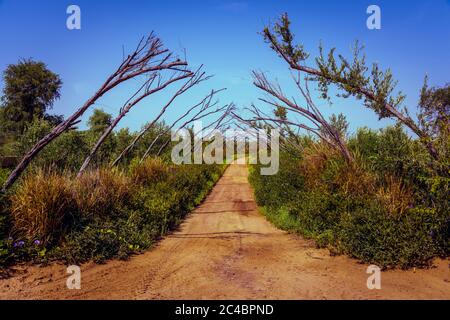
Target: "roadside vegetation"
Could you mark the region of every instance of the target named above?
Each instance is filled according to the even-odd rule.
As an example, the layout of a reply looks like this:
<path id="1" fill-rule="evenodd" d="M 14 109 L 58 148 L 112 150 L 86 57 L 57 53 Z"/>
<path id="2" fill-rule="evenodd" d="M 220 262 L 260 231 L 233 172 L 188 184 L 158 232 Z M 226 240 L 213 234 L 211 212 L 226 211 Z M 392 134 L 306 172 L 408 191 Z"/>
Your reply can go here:
<path id="1" fill-rule="evenodd" d="M 302 153 L 296 154 L 282 152 L 280 156 L 280 172 L 273 176 L 261 176 L 257 167 L 252 167 L 249 180 L 254 188 L 257 202 L 265 216 L 279 228 L 313 239 L 319 247 L 329 247 L 334 254 L 346 254 L 367 263 L 372 263 L 385 267 L 398 267 L 428 266 L 434 257 L 447 257 L 450 252 L 449 232 L 450 224 L 449 182 L 448 178 L 437 175 L 427 165 L 428 158 L 426 152 L 417 141 L 413 140 L 399 127 L 388 127 L 379 131 L 362 128 L 354 135 L 348 138 L 348 144 L 356 159 L 352 165 L 347 164 L 341 155 L 324 144 L 309 138 L 304 139 L 305 148 Z"/>
<path id="2" fill-rule="evenodd" d="M 159 123 L 143 137 L 141 145 L 134 149 L 120 166 L 112 168 L 109 164 L 137 134 L 123 128 L 109 137 L 95 160 L 96 166 L 77 178 L 77 170 L 82 163 L 93 140 L 110 121 L 111 116 L 100 110 L 95 110 L 89 121 L 89 129 L 84 131 L 75 130 L 65 133 L 39 155 L 18 182 L 6 193 L 1 195 L 0 244 L 0 265 L 4 267 L 18 262 L 29 261 L 41 263 L 57 260 L 77 263 L 93 260 L 99 262 L 112 258 L 124 258 L 149 248 L 162 236 L 177 226 L 192 209 L 201 202 L 222 174 L 225 166 L 219 165 L 172 165 L 170 161 L 170 144 L 159 155 L 159 150 L 170 136 L 164 123 Z M 21 154 L 51 129 L 52 124 L 44 119 L 35 119 L 27 125 L 23 134 L 8 147 L 16 154 Z M 146 148 L 158 135 L 162 135 L 148 157 L 141 161 Z M 11 170 L 3 167 L 0 172 L 0 183 L 4 182 Z"/>
<path id="3" fill-rule="evenodd" d="M 147 38 L 143 38 L 137 47 L 107 79 L 101 89 L 73 114 L 66 119 L 62 116 L 49 113 L 60 94 L 62 80 L 43 63 L 32 60 L 22 60 L 6 69 L 3 74 L 4 88 L 0 108 L 0 183 L 3 187 L 0 197 L 0 269 L 22 262 L 47 263 L 53 261 L 80 263 L 92 260 L 98 262 L 113 258 L 124 259 L 151 247 L 158 239 L 177 227 L 186 215 L 203 200 L 224 171 L 226 165 L 174 165 L 171 161 L 171 128 L 191 129 L 192 122 L 209 115 L 210 128 L 219 130 L 232 105 L 219 106 L 215 96 L 220 90 L 209 90 L 209 94 L 193 106 L 184 106 L 173 114 L 182 114 L 172 123 L 164 123 L 162 116 L 179 96 L 208 79 L 201 67 L 192 73 L 187 67 L 187 62 L 180 60 L 163 48 L 160 40 L 152 34 Z M 171 92 L 167 103 L 159 107 L 156 118 L 149 120 L 135 133 L 128 128 L 116 129 L 117 125 L 130 109 L 154 94 L 176 84 L 182 83 L 177 90 Z M 143 84 L 120 108 L 116 116 L 97 108 L 92 110 L 85 130 L 79 129 L 80 117 L 94 102 L 113 88 L 130 79 Z"/>
<path id="4" fill-rule="evenodd" d="M 236 119 L 252 128 L 279 129 L 281 133 L 280 172 L 273 176 L 260 176 L 258 168 L 252 167 L 250 178 L 258 203 L 269 220 L 279 227 L 315 240 L 318 246 L 330 248 L 333 253 L 347 254 L 362 261 L 385 267 L 398 267 L 428 266 L 435 257 L 448 257 L 450 249 L 450 85 L 429 88 L 426 79 L 416 108 L 403 106 L 405 95 L 396 92 L 396 83 L 390 70 L 382 70 L 378 64 L 368 66 L 361 46 L 357 43 L 352 57 L 346 58 L 333 48 L 327 54 L 321 45 L 319 57 L 312 58 L 301 43 L 295 43 L 288 16 L 286 13 L 274 26 L 265 28 L 262 34 L 269 46 L 288 66 L 301 98 L 289 98 L 278 83 L 270 81 L 263 72 L 254 72 L 254 84 L 267 95 L 261 99 L 271 110 L 257 106 L 247 109 L 254 117 L 247 119 L 235 114 Z M 381 119 L 386 118 L 394 120 L 397 124 L 377 131 L 362 127 L 353 134 L 348 133 L 349 124 L 342 114 L 324 117 L 316 101 L 333 103 L 334 95 L 358 106 L 359 102 Z M 417 117 L 409 116 L 414 109 Z"/>
<path id="5" fill-rule="evenodd" d="M 20 261 L 48 262 L 54 260 L 78 263 L 92 260 L 99 262 L 112 258 L 126 258 L 131 254 L 138 253 L 149 248 L 162 236 L 177 226 L 188 212 L 200 203 L 221 175 L 225 167 L 218 165 L 195 165 L 171 166 L 156 158 L 150 158 L 140 164 L 133 165 L 127 170 L 102 168 L 88 172 L 78 179 L 70 172 L 47 171 L 40 169 L 26 175 L 8 199 L 9 218 L 2 221 L 4 231 L 9 230 L 2 239 L 0 253 L 0 261 L 3 266 Z"/>

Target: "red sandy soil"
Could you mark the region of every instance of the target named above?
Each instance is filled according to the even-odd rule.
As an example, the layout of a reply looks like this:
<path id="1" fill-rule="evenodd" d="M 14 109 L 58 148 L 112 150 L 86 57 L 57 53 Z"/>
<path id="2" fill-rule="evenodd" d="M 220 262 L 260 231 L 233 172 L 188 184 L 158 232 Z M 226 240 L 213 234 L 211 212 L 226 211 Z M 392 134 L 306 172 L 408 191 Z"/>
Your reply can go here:
<path id="1" fill-rule="evenodd" d="M 231 165 L 202 205 L 190 215 L 177 231 L 168 236 L 147 252 L 133 257 L 127 261 L 111 261 L 102 265 L 91 263 L 82 265 L 81 290 L 69 290 L 66 286 L 67 275 L 65 265 L 37 266 L 18 266 L 10 271 L 11 276 L 0 281 L 0 299 L 450 299 L 450 275 L 449 260 L 436 260 L 432 269 L 392 270 L 381 273 L 381 290 L 368 290 L 366 283 L 369 276 L 366 272 L 368 266 L 344 256 L 331 256 L 327 249 L 317 249 L 312 242 L 279 230 L 273 226 L 258 212 L 251 187 L 247 180 L 248 171 L 245 165 Z"/>

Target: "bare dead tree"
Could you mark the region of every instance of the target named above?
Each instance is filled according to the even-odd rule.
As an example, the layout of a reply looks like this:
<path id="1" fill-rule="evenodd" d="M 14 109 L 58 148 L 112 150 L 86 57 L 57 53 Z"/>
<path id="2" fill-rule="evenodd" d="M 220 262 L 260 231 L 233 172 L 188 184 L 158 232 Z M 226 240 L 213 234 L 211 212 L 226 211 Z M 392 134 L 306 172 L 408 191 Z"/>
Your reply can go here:
<path id="1" fill-rule="evenodd" d="M 219 130 L 219 131 L 226 128 L 232 120 L 231 113 L 235 111 L 235 106 L 232 102 L 231 104 L 223 106 L 218 112 L 222 112 L 218 118 L 212 121 L 206 126 L 202 128 L 202 130 L 195 132 L 193 138 L 196 139 L 199 135 L 203 141 L 204 137 L 205 139 L 205 133 L 207 133 L 209 129 L 212 132 Z M 202 146 L 202 144 L 198 144 L 196 149 L 194 147 L 194 152 L 198 150 L 198 148 Z"/>
<path id="2" fill-rule="evenodd" d="M 125 156 L 135 147 L 137 143 L 160 119 L 175 100 L 186 92 L 193 87 L 199 84 L 204 81 L 209 80 L 212 76 L 206 76 L 204 71 L 203 73 L 201 70 L 203 66 L 202 64 L 195 72 L 189 80 L 175 93 L 163 107 L 158 115 L 149 123 L 145 125 L 139 133 L 133 140 L 121 153 L 111 164 L 113 166 L 117 165 L 121 160 Z"/>
<path id="3" fill-rule="evenodd" d="M 224 106 L 210 112 L 205 113 L 201 113 L 198 117 L 194 117 L 190 120 L 185 122 L 175 133 L 176 134 L 181 130 L 187 128 L 188 125 L 193 122 L 198 121 L 210 115 L 211 115 L 222 112 L 227 113 L 223 111 L 229 108 L 229 104 Z M 206 131 L 205 130 L 209 129 L 213 126 L 216 125 L 216 129 L 217 128 L 221 127 L 221 122 L 223 122 L 223 118 L 221 116 L 220 118 L 214 121 L 207 126 L 203 128 L 202 129 L 202 130 L 196 133 L 194 133 L 194 138 L 198 136 L 196 135 L 202 134 Z M 160 148 L 157 153 L 158 157 L 162 152 L 168 145 L 172 139 L 168 139 Z"/>
<path id="4" fill-rule="evenodd" d="M 120 84 L 136 77 L 151 74 L 158 71 L 165 70 L 178 70 L 181 72 L 190 72 L 184 69 L 187 63 L 178 59 L 171 59 L 172 55 L 168 50 L 164 48 L 161 40 L 152 33 L 148 37 L 142 38 L 134 51 L 124 59 L 117 69 L 110 75 L 94 95 L 86 101 L 84 105 L 77 110 L 63 122 L 52 129 L 52 131 L 34 145 L 24 156 L 20 162 L 8 177 L 3 186 L 2 190 L 5 191 L 15 182 L 32 161 L 46 146 L 63 133 L 70 129 L 76 122 L 97 100 Z"/>
<path id="5" fill-rule="evenodd" d="M 280 136 L 282 138 L 281 142 L 290 146 L 299 151 L 303 151 L 303 146 L 299 143 L 298 138 L 299 132 L 303 129 L 308 131 L 312 129 L 304 124 L 296 120 L 289 121 L 288 119 L 279 118 L 273 118 L 272 116 L 268 115 L 254 105 L 250 108 L 245 108 L 256 117 L 254 119 L 258 119 L 264 123 L 264 127 L 267 128 L 273 129 L 277 127 L 281 128 L 283 133 L 284 132 L 288 134 L 287 138 L 285 133 Z M 319 137 L 326 142 L 329 143 L 325 136 L 321 134 L 320 130 L 317 130 L 317 135 L 321 135 Z M 297 127 L 297 132 L 295 133 L 293 127 Z M 288 150 L 287 146 L 284 150 Z M 250 123 L 255 123 L 255 120 Z M 294 139 L 296 141 L 291 141 Z"/>
<path id="6" fill-rule="evenodd" d="M 196 133 L 195 132 L 194 137 L 195 137 L 199 135 L 203 137 L 204 137 L 205 132 L 209 130 L 213 131 L 222 129 L 228 125 L 231 121 L 233 119 L 229 117 L 234 110 L 235 110 L 235 106 L 234 104 L 230 104 L 225 106 L 216 112 L 219 112 L 223 110 L 224 110 L 222 114 L 216 119 L 208 124 L 207 126 L 202 128 L 203 129 Z"/>
<path id="7" fill-rule="evenodd" d="M 234 104 L 225 105 L 221 107 L 218 107 L 211 111 L 207 111 L 219 103 L 217 101 L 211 105 L 210 99 L 209 101 L 202 105 L 202 107 L 192 118 L 187 121 L 181 126 L 177 130 L 174 134 L 178 134 L 181 130 L 186 128 L 189 124 L 215 114 L 222 113 L 222 115 L 216 120 L 212 122 L 207 126 L 200 131 L 196 133 L 194 133 L 194 137 L 198 135 L 199 133 L 203 134 L 204 131 L 209 129 L 214 126 L 216 126 L 215 129 L 219 128 L 222 124 L 227 115 L 229 115 L 235 108 Z M 168 139 L 160 148 L 157 153 L 158 157 L 166 147 L 170 143 L 171 139 Z"/>
<path id="8" fill-rule="evenodd" d="M 274 119 L 268 116 L 263 117 L 259 116 L 254 119 L 245 119 L 240 116 L 237 113 L 233 112 L 231 114 L 236 121 L 234 123 L 235 126 L 242 131 L 248 132 L 256 138 L 259 139 L 258 130 L 265 129 L 268 139 L 271 139 L 271 130 L 272 130 L 280 126 L 289 127 L 290 121 L 281 121 L 278 119 Z M 292 149 L 296 151 L 297 153 L 303 151 L 303 146 L 296 141 L 292 141 L 289 137 L 285 137 L 281 136 L 281 138 L 279 145 L 283 150 L 287 152 L 292 153 Z M 257 110 L 258 114 L 261 115 L 261 111 L 254 106 L 252 106 L 253 110 Z M 291 122 L 298 127 L 299 123 Z M 275 125 L 268 120 L 275 122 Z M 262 121 L 263 125 L 259 123 L 257 123 Z M 254 120 L 258 118 L 261 120 Z M 253 114 L 256 111 L 252 111 Z"/>
<path id="9" fill-rule="evenodd" d="M 191 78 L 193 74 L 189 72 L 180 74 L 179 71 L 174 71 L 174 74 L 166 81 L 162 80 L 161 74 L 156 74 L 151 76 L 136 92 L 124 105 L 120 110 L 119 114 L 110 125 L 103 133 L 97 141 L 93 148 L 91 149 L 90 153 L 86 158 L 84 162 L 79 171 L 77 176 L 80 177 L 86 169 L 96 153 L 100 147 L 113 130 L 126 114 L 136 105 L 144 99 L 149 96 L 164 89 L 171 84 L 176 82 L 187 78 Z M 157 84 L 155 88 L 151 88 L 153 84 L 158 77 Z M 165 110 L 160 111 L 164 112 Z"/>
<path id="10" fill-rule="evenodd" d="M 301 82 L 300 73 L 297 78 L 293 77 L 298 88 L 305 101 L 305 105 L 301 106 L 293 99 L 289 99 L 284 93 L 279 84 L 270 82 L 263 73 L 254 71 L 253 73 L 254 79 L 254 85 L 262 90 L 270 96 L 270 100 L 263 98 L 259 99 L 277 110 L 285 110 L 296 114 L 300 116 L 310 124 L 298 123 L 281 117 L 271 116 L 266 115 L 256 108 L 251 110 L 255 115 L 252 121 L 268 121 L 274 123 L 285 125 L 293 125 L 312 133 L 340 152 L 347 162 L 352 162 L 354 158 L 348 149 L 345 142 L 337 130 L 329 124 L 313 101 L 309 92 L 307 79 L 305 79 L 305 88 L 302 87 Z"/>
<path id="11" fill-rule="evenodd" d="M 199 117 L 198 116 L 205 110 L 211 106 L 205 103 L 210 102 L 213 97 L 213 96 L 222 91 L 226 89 L 221 89 L 219 90 L 214 90 L 207 96 L 198 103 L 191 107 L 183 114 L 177 119 L 173 122 L 171 126 L 159 133 L 151 143 L 149 146 L 141 159 L 141 163 L 145 158 L 147 158 L 151 150 L 158 140 L 162 137 L 168 133 L 181 121 L 189 115 L 192 111 L 200 106 L 203 106 L 200 108 L 200 112 L 196 114 L 193 118 Z M 186 126 L 189 121 L 183 125 Z M 191 119 L 190 121 L 196 121 Z M 204 107 L 207 106 L 206 108 Z"/>
<path id="12" fill-rule="evenodd" d="M 218 101 L 212 102 L 215 93 L 214 89 L 210 94 L 200 101 L 200 103 L 194 106 L 194 109 L 199 106 L 201 106 L 199 110 L 189 119 L 184 122 L 176 131 L 175 135 L 181 130 L 187 127 L 191 123 L 197 121 L 208 115 L 212 113 L 204 113 L 218 104 Z M 170 142 L 170 139 L 167 139 L 165 143 L 162 145 L 157 154 L 159 156 L 161 153 L 167 146 Z M 150 151 L 153 146 L 151 145 L 147 149 L 141 160 L 142 161 L 149 156 Z"/>

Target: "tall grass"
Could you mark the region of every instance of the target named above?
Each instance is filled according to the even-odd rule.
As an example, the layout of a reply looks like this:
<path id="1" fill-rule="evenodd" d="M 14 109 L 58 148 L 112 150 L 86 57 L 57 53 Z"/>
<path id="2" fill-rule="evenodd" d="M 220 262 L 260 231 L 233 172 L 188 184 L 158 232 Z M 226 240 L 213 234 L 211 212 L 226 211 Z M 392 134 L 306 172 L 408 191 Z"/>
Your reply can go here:
<path id="1" fill-rule="evenodd" d="M 139 185 L 148 185 L 157 182 L 162 181 L 168 177 L 169 169 L 167 165 L 159 158 L 146 158 L 143 162 L 137 161 L 132 162 L 130 166 L 130 175 L 133 182 Z"/>
<path id="2" fill-rule="evenodd" d="M 103 168 L 85 172 L 80 178 L 76 179 L 73 175 L 52 170 L 39 170 L 29 174 L 18 184 L 10 198 L 11 203 L 9 207 L 12 227 L 10 234 L 13 240 L 0 243 L 0 262 L 29 259 L 46 260 L 54 259 L 77 263 L 90 260 L 101 261 L 114 257 L 125 258 L 132 254 L 150 247 L 157 239 L 179 223 L 188 212 L 203 199 L 222 173 L 225 166 L 212 165 L 198 166 L 171 166 L 157 159 L 149 159 L 141 163 L 135 163 L 127 173 L 117 169 Z"/>
<path id="3" fill-rule="evenodd" d="M 13 227 L 12 232 L 15 237 L 31 239 L 38 239 L 44 243 L 56 241 L 73 226 L 78 217 L 78 210 L 74 196 L 71 181 L 64 176 L 52 171 L 46 172 L 38 169 L 36 173 L 27 175 L 11 198 L 11 203 L 10 210 Z"/>
<path id="4" fill-rule="evenodd" d="M 119 213 L 118 210 L 123 209 L 124 204 L 130 201 L 132 195 L 133 189 L 132 181 L 121 171 L 117 169 L 107 169 L 104 168 L 86 172 L 78 179 L 73 184 L 73 193 L 77 206 L 83 217 L 88 219 L 94 216 L 101 216 L 99 217 L 111 216 Z"/>

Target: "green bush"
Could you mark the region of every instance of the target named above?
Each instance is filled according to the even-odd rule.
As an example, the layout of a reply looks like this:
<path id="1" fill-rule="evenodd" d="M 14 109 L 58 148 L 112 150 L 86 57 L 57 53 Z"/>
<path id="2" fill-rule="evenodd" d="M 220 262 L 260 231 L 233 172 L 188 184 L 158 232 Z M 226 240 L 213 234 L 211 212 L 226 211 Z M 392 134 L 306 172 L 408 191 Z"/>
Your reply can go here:
<path id="1" fill-rule="evenodd" d="M 115 230 L 119 228 L 123 220 L 120 220 L 115 223 L 108 221 L 101 222 L 96 220 L 81 230 L 69 233 L 66 237 L 65 242 L 53 249 L 50 255 L 51 259 L 63 260 L 69 263 L 80 263 L 92 260 L 98 263 L 104 262 L 105 260 L 113 257 L 126 258 L 133 250 L 127 246 L 125 241 L 119 236 Z"/>
<path id="2" fill-rule="evenodd" d="M 254 187 L 255 197 L 258 203 L 262 206 L 282 206 L 296 198 L 296 195 L 303 189 L 304 183 L 304 178 L 299 174 L 300 168 L 299 163 L 285 153 L 280 153 L 280 167 L 281 169 L 278 174 L 262 176 L 259 175 L 259 167 L 250 167 L 250 173 L 249 180 Z"/>
<path id="3" fill-rule="evenodd" d="M 278 227 L 314 239 L 317 245 L 321 247 L 328 246 L 333 252 L 347 254 L 364 262 L 376 264 L 383 267 L 407 267 L 428 265 L 435 256 L 449 256 L 450 205 L 448 198 L 450 182 L 448 177 L 437 175 L 428 169 L 427 164 L 428 159 L 423 151 L 398 128 L 394 127 L 377 132 L 363 129 L 350 139 L 350 145 L 357 155 L 356 163 L 348 165 L 332 151 L 323 146 L 308 146 L 300 159 L 281 154 L 279 174 L 272 176 L 260 176 L 258 166 L 251 167 L 249 179 L 254 188 L 258 205 L 262 206 L 264 215 Z"/>
<path id="4" fill-rule="evenodd" d="M 60 171 L 75 171 L 80 168 L 89 151 L 89 143 L 85 132 L 75 130 L 71 130 L 62 134 L 53 141 L 33 160 L 32 165 L 35 168 L 48 168 L 57 169 Z M 28 151 L 41 139 L 50 132 L 53 126 L 50 122 L 45 120 L 36 119 L 28 125 L 26 130 L 15 143 L 13 153 L 19 157 L 23 155 Z"/>
<path id="5" fill-rule="evenodd" d="M 9 214 L 8 216 L 9 204 L 8 197 L 4 194 L 0 192 L 0 249 L 2 245 L 1 242 L 7 235 L 7 234 L 9 227 Z M 2 185 L 3 185 L 10 173 L 10 169 L 6 169 L 0 168 L 0 189 Z M 1 266 L 1 262 L 0 260 L 0 264 Z"/>
<path id="6" fill-rule="evenodd" d="M 433 174 L 428 165 L 431 159 L 428 154 L 419 141 L 412 140 L 400 126 L 391 126 L 378 131 L 379 132 L 365 128 L 359 129 L 355 135 L 349 139 L 349 147 L 360 157 L 366 168 L 374 172 L 381 177 L 385 175 L 392 175 L 397 177 L 401 177 L 404 181 L 409 182 L 417 191 L 424 190 L 424 186 L 422 178 Z"/>
<path id="7" fill-rule="evenodd" d="M 368 203 L 365 208 L 358 208 L 357 210 L 343 214 L 340 223 L 338 230 L 338 237 L 342 251 L 365 262 L 375 262 L 386 267 L 398 266 L 405 267 L 427 265 L 430 259 L 434 257 L 437 252 L 436 244 L 433 240 L 431 233 L 435 220 L 433 212 L 429 210 L 414 209 L 403 215 L 397 216 L 393 216 L 384 212 L 377 203 Z"/>
<path id="8" fill-rule="evenodd" d="M 8 177 L 11 171 L 11 170 L 3 168 L 0 168 L 0 186 L 3 186 L 4 183 Z"/>
<path id="9" fill-rule="evenodd" d="M 225 167 L 217 165 L 195 165 L 171 166 L 156 160 L 149 160 L 138 167 L 131 168 L 129 176 L 116 169 L 100 169 L 86 172 L 77 180 L 72 179 L 70 174 L 62 175 L 54 171 L 31 173 L 17 186 L 11 197 L 12 235 L 14 239 L 6 240 L 6 234 L 1 238 L 0 249 L 0 264 L 4 265 L 20 261 L 29 260 L 40 262 L 59 260 L 76 263 L 92 260 L 101 262 L 114 257 L 123 258 L 151 247 L 155 241 L 177 225 L 192 208 L 199 204 L 222 174 Z"/>

